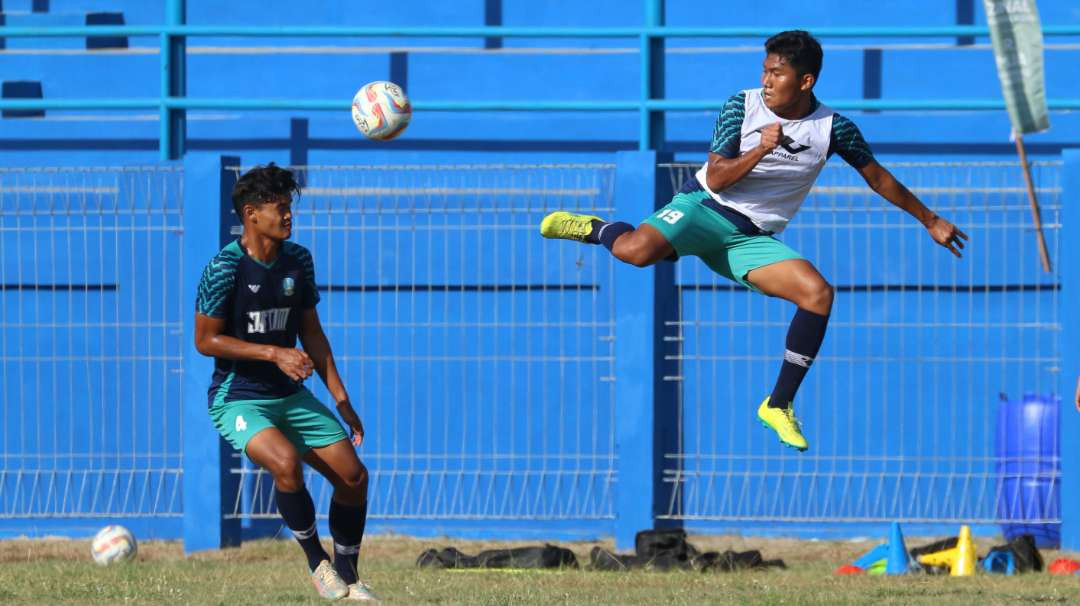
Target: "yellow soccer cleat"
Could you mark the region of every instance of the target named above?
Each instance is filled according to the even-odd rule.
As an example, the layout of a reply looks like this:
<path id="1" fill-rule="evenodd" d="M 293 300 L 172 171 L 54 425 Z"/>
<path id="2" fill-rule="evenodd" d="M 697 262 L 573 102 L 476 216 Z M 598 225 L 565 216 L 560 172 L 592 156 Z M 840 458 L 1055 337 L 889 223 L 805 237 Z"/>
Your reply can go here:
<path id="1" fill-rule="evenodd" d="M 790 406 L 785 409 L 768 407 L 769 397 L 766 397 L 759 407 L 757 415 L 764 426 L 773 430 L 777 433 L 780 442 L 789 447 L 805 452 L 808 448 L 808 444 L 801 431 L 801 427 Z"/>
<path id="2" fill-rule="evenodd" d="M 541 235 L 547 238 L 558 239 L 565 239 L 585 242 L 587 237 L 593 232 L 592 220 L 604 221 L 594 216 L 572 213 L 565 211 L 557 211 L 549 214 L 543 219 L 540 225 Z"/>

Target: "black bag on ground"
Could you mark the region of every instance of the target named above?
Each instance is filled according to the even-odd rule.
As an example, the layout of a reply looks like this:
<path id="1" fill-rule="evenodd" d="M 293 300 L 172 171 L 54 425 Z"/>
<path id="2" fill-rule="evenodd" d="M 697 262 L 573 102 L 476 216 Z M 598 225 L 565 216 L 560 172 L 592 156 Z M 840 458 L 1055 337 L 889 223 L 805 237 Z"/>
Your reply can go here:
<path id="1" fill-rule="evenodd" d="M 441 550 L 429 549 L 423 552 L 417 559 L 416 566 L 424 568 L 462 568 L 473 567 L 476 559 L 467 555 L 452 547 L 448 547 Z"/>
<path id="2" fill-rule="evenodd" d="M 1045 564 L 1037 548 L 1033 534 L 1023 534 L 1016 537 L 1007 544 L 992 547 L 990 551 L 1000 551 L 1011 552 L 1014 557 L 1016 573 L 1033 572 L 1041 572 Z"/>
<path id="3" fill-rule="evenodd" d="M 578 562 L 573 552 L 567 549 L 551 545 L 546 543 L 543 547 L 526 547 L 510 549 L 500 549 L 483 551 L 476 556 L 481 568 L 514 568 L 537 569 L 568 568 L 578 568 Z"/>
<path id="4" fill-rule="evenodd" d="M 635 536 L 635 554 L 640 557 L 651 558 L 661 555 L 665 555 L 680 559 L 689 560 L 701 554 L 687 540 L 687 533 L 682 529 L 655 529 L 637 532 Z"/>
<path id="5" fill-rule="evenodd" d="M 590 552 L 590 564 L 592 569 L 606 571 L 619 571 L 643 569 L 666 571 L 674 569 L 689 570 L 694 568 L 693 561 L 687 557 L 678 555 L 675 551 L 665 551 L 657 552 L 648 557 L 636 554 L 617 554 L 597 546 Z"/>
<path id="6" fill-rule="evenodd" d="M 475 556 L 469 556 L 452 547 L 448 547 L 441 550 L 430 549 L 422 553 L 417 560 L 417 566 L 423 568 L 505 568 L 532 569 L 577 568 L 578 562 L 573 552 L 567 549 L 546 544 L 542 547 L 525 547 L 510 549 L 499 549 L 482 551 Z"/>
<path id="7" fill-rule="evenodd" d="M 635 554 L 632 560 L 634 567 L 665 571 L 673 569 L 693 569 L 693 560 L 701 554 L 696 548 L 687 541 L 687 535 L 684 529 L 651 529 L 637 532 L 635 536 Z"/>
<path id="8" fill-rule="evenodd" d="M 620 555 L 611 552 L 596 545 L 591 551 L 590 556 L 590 567 L 595 570 L 608 571 L 623 571 L 640 567 L 636 555 Z"/>
<path id="9" fill-rule="evenodd" d="M 659 529 L 638 532 L 635 538 L 635 555 L 616 554 L 596 546 L 589 555 L 592 569 L 608 571 L 619 571 L 635 569 L 647 569 L 665 571 L 674 569 L 708 571 L 706 570 L 727 571 L 765 567 L 786 567 L 782 560 L 763 560 L 759 551 L 736 552 L 732 551 L 703 553 L 688 542 L 685 529 Z"/>
<path id="10" fill-rule="evenodd" d="M 955 548 L 958 542 L 958 537 L 948 537 L 950 538 L 941 539 L 930 544 L 909 549 L 909 552 L 912 558 L 916 559 L 920 556 L 945 550 Z"/>
<path id="11" fill-rule="evenodd" d="M 706 552 L 693 560 L 693 568 L 703 571 L 715 570 L 725 572 L 756 568 L 774 567 L 786 569 L 786 565 L 782 559 L 770 560 L 764 560 L 759 550 L 751 550 L 744 552 L 736 552 L 732 550 L 727 550 L 721 553 L 717 552 Z"/>
<path id="12" fill-rule="evenodd" d="M 950 573 L 948 567 L 944 566 L 935 566 L 919 563 L 918 556 L 934 553 L 945 550 L 955 548 L 958 543 L 958 537 L 948 537 L 923 546 L 912 548 L 909 551 L 911 558 L 925 573 L 933 575 L 942 575 Z"/>

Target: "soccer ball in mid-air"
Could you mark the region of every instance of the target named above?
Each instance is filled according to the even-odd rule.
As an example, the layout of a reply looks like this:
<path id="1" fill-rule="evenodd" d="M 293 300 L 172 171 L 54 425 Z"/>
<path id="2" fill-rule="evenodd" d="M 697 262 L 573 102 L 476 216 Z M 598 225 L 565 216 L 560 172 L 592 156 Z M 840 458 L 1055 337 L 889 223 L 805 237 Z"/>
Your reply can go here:
<path id="1" fill-rule="evenodd" d="M 384 141 L 393 139 L 401 134 L 410 123 L 412 112 L 409 100 L 399 85 L 386 81 L 376 81 L 365 85 L 355 95 L 352 102 L 352 118 L 358 129 L 368 138 Z"/>
<path id="2" fill-rule="evenodd" d="M 101 529 L 94 537 L 91 544 L 91 553 L 94 560 L 97 564 L 106 565 L 122 562 L 132 559 L 136 555 L 137 549 L 136 539 L 127 528 L 117 525 L 110 525 Z"/>

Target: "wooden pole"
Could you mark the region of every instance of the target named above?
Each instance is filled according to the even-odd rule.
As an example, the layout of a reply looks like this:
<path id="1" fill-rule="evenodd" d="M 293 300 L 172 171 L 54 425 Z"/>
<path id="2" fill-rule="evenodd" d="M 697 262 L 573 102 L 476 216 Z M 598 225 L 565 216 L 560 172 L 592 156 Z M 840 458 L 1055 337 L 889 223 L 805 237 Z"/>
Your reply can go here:
<path id="1" fill-rule="evenodd" d="M 1030 170 L 1030 166 L 1026 157 L 1026 152 L 1021 134 L 1017 133 L 1015 137 L 1016 146 L 1022 167 L 1028 198 L 1031 208 L 1043 268 L 1046 273 L 1051 272 L 1051 264 L 1041 222 L 1041 215 Z"/>

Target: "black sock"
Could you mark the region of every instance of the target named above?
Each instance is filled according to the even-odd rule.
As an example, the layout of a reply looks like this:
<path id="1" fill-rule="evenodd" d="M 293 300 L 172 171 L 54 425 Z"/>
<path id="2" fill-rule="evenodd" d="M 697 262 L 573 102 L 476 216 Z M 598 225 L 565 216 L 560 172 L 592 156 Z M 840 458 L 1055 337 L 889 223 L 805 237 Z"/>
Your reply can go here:
<path id="1" fill-rule="evenodd" d="M 788 408 L 820 348 L 826 332 L 829 316 L 821 315 L 799 308 L 792 319 L 786 339 L 786 349 L 782 366 L 769 402 L 769 407 L 780 408 Z"/>
<path id="2" fill-rule="evenodd" d="M 592 220 L 592 232 L 586 237 L 586 241 L 591 243 L 602 244 L 610 251 L 611 251 L 616 239 L 623 234 L 634 230 L 633 226 L 624 222 L 607 222 Z"/>
<path id="3" fill-rule="evenodd" d="M 304 551 L 307 557 L 310 570 L 314 571 L 321 562 L 330 558 L 320 544 L 316 525 L 314 504 L 308 491 L 303 486 L 298 492 L 283 492 L 275 487 L 275 497 L 279 513 Z"/>
<path id="4" fill-rule="evenodd" d="M 334 567 L 346 584 L 356 583 L 358 579 L 357 567 L 358 557 L 366 523 L 367 503 L 358 506 L 341 504 L 335 500 L 331 500 L 329 512 L 329 527 L 334 543 Z"/>
<path id="5" fill-rule="evenodd" d="M 600 220 L 592 220 L 590 223 L 592 228 L 591 232 L 585 237 L 585 242 L 593 244 L 601 244 L 598 235 L 604 226 L 608 225 L 607 222 Z"/>

